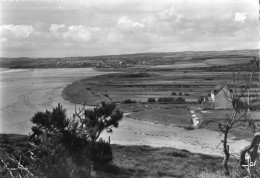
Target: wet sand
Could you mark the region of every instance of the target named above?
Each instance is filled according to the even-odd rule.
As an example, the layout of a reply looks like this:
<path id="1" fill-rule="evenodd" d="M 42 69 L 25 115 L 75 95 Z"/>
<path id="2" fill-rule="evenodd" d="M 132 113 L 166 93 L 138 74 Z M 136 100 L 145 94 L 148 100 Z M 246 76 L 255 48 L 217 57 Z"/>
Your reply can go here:
<path id="1" fill-rule="evenodd" d="M 67 115 L 71 117 L 74 110 L 75 105 L 68 102 L 64 100 L 61 96 L 62 89 L 67 85 L 77 80 L 84 78 L 101 74 L 105 72 L 99 72 L 89 68 L 80 69 L 27 69 L 23 70 L 19 69 L 13 70 L 1 70 L 1 86 L 0 90 L 1 96 L 0 112 L 1 116 L 0 129 L 0 133 L 5 133 L 28 134 L 30 131 L 31 125 L 30 118 L 38 111 L 45 111 L 45 109 L 51 109 L 56 106 L 60 102 L 67 110 Z"/>
<path id="2" fill-rule="evenodd" d="M 74 105 L 62 99 L 61 94 L 62 89 L 67 85 L 77 80 L 91 76 L 102 74 L 101 72 L 98 72 L 93 69 L 83 69 L 45 69 L 23 70 L 15 70 L 1 71 L 1 104 L 0 108 L 1 116 L 1 122 L 0 133 L 6 133 L 29 134 L 31 126 L 30 119 L 37 111 L 43 111 L 46 109 L 50 109 L 60 103 L 67 109 L 67 115 L 71 117 L 74 110 Z M 125 117 L 119 124 L 119 128 L 113 130 L 112 134 L 103 133 L 102 137 L 107 140 L 109 135 L 111 138 L 111 143 L 127 145 L 145 145 L 157 147 L 173 147 L 199 153 L 217 155 L 221 155 L 221 145 L 218 147 L 222 138 L 220 133 L 204 129 L 188 130 L 176 127 L 150 123 L 151 122 L 140 121 Z M 244 140 L 240 140 L 230 144 L 230 151 L 237 153 L 244 147 L 250 143 Z"/>

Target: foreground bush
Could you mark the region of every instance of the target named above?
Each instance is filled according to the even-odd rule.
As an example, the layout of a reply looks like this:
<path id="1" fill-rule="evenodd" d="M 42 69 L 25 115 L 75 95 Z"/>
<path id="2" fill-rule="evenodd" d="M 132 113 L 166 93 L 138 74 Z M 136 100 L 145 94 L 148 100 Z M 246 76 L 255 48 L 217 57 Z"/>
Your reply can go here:
<path id="1" fill-rule="evenodd" d="M 60 104 L 51 111 L 46 110 L 45 112 L 38 112 L 33 116 L 31 120 L 34 125 L 32 128 L 33 133 L 29 137 L 29 141 L 24 150 L 27 157 L 22 159 L 22 161 L 27 163 L 25 170 L 30 170 L 29 172 L 38 177 L 54 177 L 52 178 L 61 177 L 65 178 L 68 177 L 90 177 L 91 168 L 93 167 L 93 164 L 99 163 L 105 164 L 111 161 L 113 157 L 112 150 L 110 143 L 98 138 L 103 131 L 112 132 L 113 127 L 118 127 L 118 122 L 123 118 L 123 113 L 118 109 L 114 103 L 107 103 L 103 102 L 101 105 L 93 109 L 85 109 L 84 106 L 74 113 L 73 119 L 68 119 L 66 115 L 66 111 Z M 16 163 L 15 167 L 19 168 Z"/>

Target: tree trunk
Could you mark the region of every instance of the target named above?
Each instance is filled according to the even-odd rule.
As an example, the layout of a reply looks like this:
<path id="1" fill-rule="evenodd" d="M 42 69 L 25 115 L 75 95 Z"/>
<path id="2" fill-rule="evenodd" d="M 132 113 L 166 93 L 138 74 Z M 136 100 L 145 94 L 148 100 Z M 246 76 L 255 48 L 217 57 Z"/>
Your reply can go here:
<path id="1" fill-rule="evenodd" d="M 224 170 L 225 175 L 228 176 L 230 175 L 229 171 L 228 166 L 227 164 L 230 157 L 229 150 L 229 145 L 227 144 L 227 140 L 228 130 L 227 128 L 224 134 L 223 147 L 223 148 L 225 156 L 224 157 L 222 165 Z"/>
<path id="2" fill-rule="evenodd" d="M 251 162 L 253 162 L 257 159 L 258 155 L 258 149 L 260 141 L 260 132 L 256 132 L 254 136 L 252 141 L 251 144 L 243 149 L 240 154 L 240 166 L 243 168 L 242 164 L 243 165 L 247 165 L 248 163 L 247 164 L 246 160 L 245 156 L 247 152 L 248 152 L 251 158 Z"/>

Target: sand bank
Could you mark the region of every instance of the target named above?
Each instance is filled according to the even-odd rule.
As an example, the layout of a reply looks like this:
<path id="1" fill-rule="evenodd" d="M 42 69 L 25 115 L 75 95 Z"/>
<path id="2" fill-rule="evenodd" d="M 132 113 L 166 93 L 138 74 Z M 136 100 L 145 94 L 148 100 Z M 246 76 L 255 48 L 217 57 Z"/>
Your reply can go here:
<path id="1" fill-rule="evenodd" d="M 29 134 L 31 126 L 30 118 L 38 111 L 45 111 L 45 109 L 51 109 L 56 106 L 59 102 L 67 109 L 67 115 L 71 116 L 74 109 L 74 105 L 62 99 L 61 94 L 63 88 L 67 85 L 77 80 L 88 77 L 97 75 L 104 74 L 104 72 L 100 72 L 90 68 L 68 69 L 13 69 L 9 70 L 5 69 L 0 70 L 0 74 L 1 78 L 0 81 L 1 85 L 0 90 L 1 97 L 0 110 L 1 117 L 0 128 L 0 133 L 6 133 Z"/>

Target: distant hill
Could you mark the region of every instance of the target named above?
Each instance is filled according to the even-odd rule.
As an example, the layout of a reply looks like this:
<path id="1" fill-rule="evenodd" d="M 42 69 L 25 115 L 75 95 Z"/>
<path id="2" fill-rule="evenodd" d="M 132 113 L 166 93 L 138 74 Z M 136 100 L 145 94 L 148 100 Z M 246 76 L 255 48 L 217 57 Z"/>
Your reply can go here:
<path id="1" fill-rule="evenodd" d="M 77 68 L 81 67 L 82 68 L 86 67 L 107 68 L 132 67 L 138 65 L 160 65 L 173 64 L 177 62 L 189 62 L 189 60 L 195 60 L 198 62 L 203 62 L 208 59 L 219 58 L 230 58 L 234 57 L 237 58 L 241 58 L 248 57 L 253 59 L 254 57 L 259 60 L 259 49 L 254 49 L 250 50 L 239 50 L 217 51 L 195 51 L 173 52 L 151 53 L 123 54 L 121 55 L 90 56 L 84 57 L 75 57 L 53 58 L 29 58 L 25 57 L 17 58 L 8 58 L 0 57 L 0 67 L 5 68 L 17 68 L 15 69 L 24 68 Z"/>

